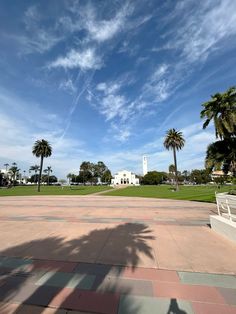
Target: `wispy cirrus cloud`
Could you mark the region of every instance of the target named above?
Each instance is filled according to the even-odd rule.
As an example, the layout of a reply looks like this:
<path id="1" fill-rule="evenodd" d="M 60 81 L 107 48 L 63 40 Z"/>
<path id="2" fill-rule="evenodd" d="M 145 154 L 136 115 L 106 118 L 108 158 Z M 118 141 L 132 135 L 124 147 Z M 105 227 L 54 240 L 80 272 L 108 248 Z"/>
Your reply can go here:
<path id="1" fill-rule="evenodd" d="M 91 6 L 87 6 L 85 10 L 84 11 L 85 15 L 84 16 L 84 26 L 92 40 L 94 40 L 98 42 L 102 42 L 108 40 L 112 38 L 118 33 L 122 31 L 125 27 L 126 20 L 129 15 L 133 12 L 133 8 L 127 2 L 114 16 L 109 19 L 105 20 L 105 19 L 101 20 L 97 19 L 95 9 Z"/>
<path id="2" fill-rule="evenodd" d="M 144 87 L 144 94 L 150 93 L 158 103 L 166 100 L 184 84 L 195 69 L 200 67 L 207 59 L 211 55 L 215 53 L 220 54 L 223 49 L 232 49 L 232 39 L 236 37 L 236 2 L 228 0 L 219 0 L 215 1 L 209 0 L 202 2 L 188 1 L 184 0 L 177 3 L 174 10 L 171 10 L 169 15 L 164 16 L 160 22 L 165 24 L 165 26 L 170 25 L 175 21 L 175 29 L 172 28 L 167 31 L 162 33 L 161 37 L 165 39 L 163 44 L 157 47 L 152 48 L 153 52 L 161 53 L 165 50 L 172 50 L 173 58 L 173 62 L 168 64 L 168 69 L 162 63 L 157 70 L 152 71 Z"/>
<path id="3" fill-rule="evenodd" d="M 73 82 L 71 78 L 68 78 L 68 79 L 61 81 L 59 85 L 59 89 L 65 90 L 66 91 L 70 93 L 70 94 L 74 94 L 77 90 L 77 89 Z"/>
<path id="4" fill-rule="evenodd" d="M 70 69 L 79 68 L 82 70 L 87 71 L 85 70 L 100 69 L 102 66 L 102 61 L 101 57 L 97 54 L 95 49 L 93 48 L 86 48 L 88 49 L 81 50 L 81 51 L 73 49 L 68 52 L 63 58 L 63 56 L 59 57 L 54 61 L 49 64 L 49 68 L 59 68 Z"/>
<path id="5" fill-rule="evenodd" d="M 186 1 L 183 6 L 177 6 L 177 10 L 176 14 L 181 15 L 183 19 L 183 23 L 178 30 L 175 42 L 176 48 L 181 49 L 183 57 L 186 57 L 189 62 L 194 62 L 198 60 L 204 60 L 214 51 L 223 48 L 221 44 L 225 44 L 224 40 L 236 35 L 236 4 L 234 1 L 226 0 L 216 0 L 218 1 L 206 0 L 208 1 L 200 2 L 195 6 L 190 15 L 186 9 L 190 9 Z"/>
<path id="6" fill-rule="evenodd" d="M 25 26 L 25 32 L 21 34 L 12 34 L 10 33 L 6 35 L 11 39 L 15 41 L 18 45 L 18 49 L 20 50 L 20 54 L 27 54 L 38 53 L 42 54 L 50 50 L 60 42 L 64 39 L 64 35 L 53 27 L 54 26 L 45 28 L 43 24 L 46 20 L 46 16 L 40 13 L 40 11 L 37 5 L 29 6 L 25 12 L 22 19 Z"/>

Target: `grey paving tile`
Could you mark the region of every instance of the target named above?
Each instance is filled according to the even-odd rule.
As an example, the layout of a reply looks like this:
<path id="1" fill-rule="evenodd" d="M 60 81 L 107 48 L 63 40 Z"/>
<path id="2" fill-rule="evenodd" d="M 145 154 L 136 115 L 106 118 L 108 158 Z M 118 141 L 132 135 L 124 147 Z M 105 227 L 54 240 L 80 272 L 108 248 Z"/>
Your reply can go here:
<path id="1" fill-rule="evenodd" d="M 12 268 L 21 268 L 22 270 L 26 268 L 32 264 L 32 260 L 28 259 L 23 259 L 11 257 L 5 257 L 0 260 L 0 265 L 1 267 Z"/>
<path id="2" fill-rule="evenodd" d="M 25 304 L 39 305 L 43 306 L 47 306 L 54 297 L 59 293 L 60 289 L 55 287 L 51 287 L 41 286 L 39 287 L 31 284 L 23 286 L 12 298 L 12 301 L 17 302 L 19 302 Z"/>
<path id="3" fill-rule="evenodd" d="M 154 298 L 148 297 L 126 296 L 122 296 L 120 300 L 118 314 L 165 314 L 169 313 L 188 314 L 194 314 L 193 310 L 191 306 L 190 302 L 179 300 L 174 299 Z"/>
<path id="4" fill-rule="evenodd" d="M 79 263 L 78 264 L 74 270 L 74 272 L 82 274 L 88 274 L 104 276 L 104 277 L 109 275 L 112 276 L 118 276 L 123 272 L 124 268 L 125 267 L 119 266 L 117 266 L 106 264 Z"/>
<path id="5" fill-rule="evenodd" d="M 95 275 L 77 274 L 73 273 L 53 272 L 46 272 L 36 283 L 36 285 L 40 286 L 44 285 L 48 286 L 61 287 L 61 288 L 65 287 L 70 288 L 91 289 L 95 279 Z"/>
<path id="6" fill-rule="evenodd" d="M 218 289 L 228 304 L 236 306 L 236 289 L 220 288 L 218 288 Z"/>
<path id="7" fill-rule="evenodd" d="M 152 297 L 153 295 L 153 286 L 151 281 L 141 280 L 124 279 L 112 277 L 106 277 L 99 285 L 96 289 L 97 291 L 106 292 L 111 292 L 116 293 L 133 295 L 148 296 Z"/>
<path id="8" fill-rule="evenodd" d="M 231 288 L 236 289 L 236 277 L 232 275 L 212 274 L 204 273 L 184 272 L 178 272 L 178 274 L 182 283 L 184 283 L 194 285 L 203 285 L 210 286 L 227 288 Z"/>

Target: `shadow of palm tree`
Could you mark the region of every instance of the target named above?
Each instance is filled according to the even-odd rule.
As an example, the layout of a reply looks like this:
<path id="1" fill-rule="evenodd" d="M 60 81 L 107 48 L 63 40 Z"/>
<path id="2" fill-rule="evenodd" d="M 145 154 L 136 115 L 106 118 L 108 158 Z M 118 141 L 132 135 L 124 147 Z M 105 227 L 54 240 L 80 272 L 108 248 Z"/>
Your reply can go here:
<path id="1" fill-rule="evenodd" d="M 120 281 L 120 277 L 127 266 L 134 272 L 140 261 L 140 256 L 144 256 L 153 259 L 151 246 L 148 245 L 148 241 L 153 239 L 150 228 L 143 224 L 127 223 L 111 228 L 106 228 L 92 231 L 88 234 L 78 238 L 74 238 L 70 240 L 60 237 L 51 237 L 30 241 L 20 245 L 15 246 L 0 252 L 0 256 L 7 256 L 0 260 L 0 276 L 0 301 L 5 302 L 18 302 L 21 304 L 47 305 L 52 301 L 57 308 L 74 309 L 76 308 L 70 308 L 71 301 L 73 300 L 91 297 L 92 293 L 96 294 L 102 301 L 102 295 L 107 294 L 114 295 L 114 304 L 121 293 L 127 295 L 132 292 L 132 288 L 127 285 L 122 285 Z M 20 265 L 14 256 L 18 256 L 24 259 Z M 96 304 L 91 304 L 91 312 L 96 310 Z M 49 261 L 40 259 L 43 256 L 47 256 Z M 0 312 L 3 313 L 4 305 L 0 305 Z M 10 260 L 11 268 L 6 268 Z M 129 312 L 127 303 L 127 313 Z M 82 305 L 80 310 L 84 310 Z"/>

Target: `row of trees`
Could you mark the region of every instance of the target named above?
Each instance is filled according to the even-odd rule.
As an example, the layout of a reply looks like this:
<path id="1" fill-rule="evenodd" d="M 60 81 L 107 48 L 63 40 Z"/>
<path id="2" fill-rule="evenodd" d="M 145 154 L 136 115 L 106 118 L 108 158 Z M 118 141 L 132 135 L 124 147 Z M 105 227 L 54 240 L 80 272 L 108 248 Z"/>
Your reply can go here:
<path id="1" fill-rule="evenodd" d="M 13 162 L 11 166 L 7 163 L 4 164 L 5 170 L 5 171 L 2 175 L 2 179 L 5 183 L 6 184 L 11 183 L 15 184 L 31 182 L 32 183 L 38 183 L 39 178 L 39 174 L 38 173 L 40 169 L 40 166 L 38 165 L 31 166 L 28 172 L 25 170 L 21 171 L 20 167 L 19 169 L 16 162 Z M 56 177 L 51 175 L 52 171 L 52 167 L 48 166 L 43 170 L 44 174 L 42 176 L 42 182 L 50 184 L 50 183 L 57 182 L 57 178 Z M 34 172 L 33 176 L 31 173 Z"/>
<path id="2" fill-rule="evenodd" d="M 111 181 L 112 177 L 111 172 L 106 165 L 101 161 L 96 162 L 98 163 L 94 163 L 87 161 L 85 161 L 81 163 L 79 173 L 78 175 L 71 173 L 68 174 L 67 177 L 68 178 L 70 183 L 79 183 L 86 184 L 84 183 L 96 184 L 100 182 L 105 184 L 109 184 Z"/>
<path id="3" fill-rule="evenodd" d="M 42 182 L 47 182 L 49 186 L 50 182 L 51 183 L 57 182 L 57 178 L 51 174 L 53 171 L 51 166 L 47 166 L 44 170 L 43 169 L 44 175 L 42 175 Z M 30 174 L 33 170 L 34 174 L 30 177 L 29 181 L 33 183 L 37 183 L 39 179 L 39 175 L 38 173 L 40 169 L 40 166 L 38 165 L 34 165 L 30 167 L 29 172 Z"/>
<path id="4" fill-rule="evenodd" d="M 177 173 L 177 177 L 178 183 L 185 184 L 206 184 L 213 181 L 213 182 L 218 183 L 216 184 L 222 183 L 228 179 L 225 177 L 216 178 L 212 178 L 210 169 L 195 169 L 190 172 L 190 171 L 185 170 L 182 172 L 178 171 Z M 170 165 L 169 169 L 169 173 L 165 172 L 151 171 L 147 173 L 144 177 L 140 177 L 140 183 L 146 185 L 156 185 L 165 183 L 170 184 L 175 183 L 176 178 L 176 174 L 174 169 L 174 165 Z"/>

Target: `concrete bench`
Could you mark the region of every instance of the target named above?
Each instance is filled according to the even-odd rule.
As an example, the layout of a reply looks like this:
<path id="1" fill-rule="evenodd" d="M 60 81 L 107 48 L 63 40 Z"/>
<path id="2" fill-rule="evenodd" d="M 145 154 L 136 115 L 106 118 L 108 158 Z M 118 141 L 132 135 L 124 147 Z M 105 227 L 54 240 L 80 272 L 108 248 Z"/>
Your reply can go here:
<path id="1" fill-rule="evenodd" d="M 218 214 L 219 215 L 225 218 L 227 218 L 231 221 L 232 221 L 236 222 L 236 196 L 230 195 L 226 193 L 216 193 L 216 198 Z"/>

